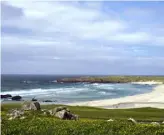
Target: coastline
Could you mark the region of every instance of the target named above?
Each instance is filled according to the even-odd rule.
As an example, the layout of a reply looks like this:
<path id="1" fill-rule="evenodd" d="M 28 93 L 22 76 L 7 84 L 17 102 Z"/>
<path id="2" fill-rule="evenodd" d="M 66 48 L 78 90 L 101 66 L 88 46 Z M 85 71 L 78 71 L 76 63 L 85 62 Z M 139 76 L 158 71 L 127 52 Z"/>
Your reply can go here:
<path id="1" fill-rule="evenodd" d="M 113 109 L 117 109 L 134 108 L 151 107 L 155 108 L 159 108 L 164 109 L 164 84 L 162 84 L 155 87 L 152 92 L 143 94 L 136 95 L 132 96 L 122 97 L 123 98 L 110 99 L 98 100 L 85 102 L 69 103 L 66 105 L 79 106 L 88 106 L 104 108 Z"/>

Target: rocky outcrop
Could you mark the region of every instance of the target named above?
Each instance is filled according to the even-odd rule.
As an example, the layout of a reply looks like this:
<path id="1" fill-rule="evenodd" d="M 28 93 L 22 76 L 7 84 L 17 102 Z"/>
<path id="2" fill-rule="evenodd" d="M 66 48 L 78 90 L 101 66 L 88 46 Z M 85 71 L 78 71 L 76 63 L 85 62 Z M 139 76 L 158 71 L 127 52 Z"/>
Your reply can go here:
<path id="1" fill-rule="evenodd" d="M 56 118 L 57 117 L 64 120 L 78 120 L 78 116 L 69 112 L 65 110 L 62 110 L 55 113 Z"/>
<path id="2" fill-rule="evenodd" d="M 54 110 L 49 110 L 50 115 L 57 117 L 64 120 L 78 120 L 79 119 L 78 115 L 72 114 L 68 108 L 64 107 L 58 107 L 56 108 L 52 109 Z"/>
<path id="3" fill-rule="evenodd" d="M 1 99 L 6 98 L 11 98 L 13 96 L 9 94 L 5 94 L 7 95 L 1 95 Z"/>
<path id="4" fill-rule="evenodd" d="M 37 99 L 36 98 L 32 98 L 31 102 L 32 101 L 37 101 Z"/>
<path id="5" fill-rule="evenodd" d="M 56 101 L 48 100 L 43 100 L 43 102 L 58 102 L 55 100 Z"/>
<path id="6" fill-rule="evenodd" d="M 9 120 L 16 119 L 14 118 L 19 118 L 24 115 L 24 111 L 22 110 L 16 109 L 12 109 L 14 110 L 10 110 L 12 111 L 6 115 L 10 116 Z"/>
<path id="7" fill-rule="evenodd" d="M 41 109 L 40 104 L 39 102 L 29 102 L 27 101 L 23 103 L 22 108 L 24 110 L 40 110 Z"/>
<path id="8" fill-rule="evenodd" d="M 12 100 L 19 101 L 23 98 L 20 96 L 14 96 L 13 95 Z"/>

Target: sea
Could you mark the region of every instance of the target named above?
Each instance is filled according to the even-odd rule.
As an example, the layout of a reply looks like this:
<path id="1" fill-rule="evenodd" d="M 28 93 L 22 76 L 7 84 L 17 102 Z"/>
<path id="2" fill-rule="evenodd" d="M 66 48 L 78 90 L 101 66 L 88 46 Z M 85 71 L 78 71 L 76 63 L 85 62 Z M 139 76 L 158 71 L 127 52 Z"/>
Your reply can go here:
<path id="1" fill-rule="evenodd" d="M 78 76 L 56 75 L 1 75 L 1 95 L 4 94 L 11 94 L 12 96 L 21 95 L 23 100 L 31 100 L 32 98 L 36 98 L 37 100 L 41 102 L 45 100 L 49 100 L 54 101 L 58 104 L 70 103 L 86 101 L 90 101 L 104 99 L 110 99 L 123 97 L 146 93 L 151 92 L 156 85 L 143 85 L 139 84 L 123 83 L 116 84 L 112 83 L 63 83 L 57 83 L 56 79 L 67 78 L 76 77 L 80 77 L 82 76 Z M 3 100 L 4 103 L 7 100 Z"/>

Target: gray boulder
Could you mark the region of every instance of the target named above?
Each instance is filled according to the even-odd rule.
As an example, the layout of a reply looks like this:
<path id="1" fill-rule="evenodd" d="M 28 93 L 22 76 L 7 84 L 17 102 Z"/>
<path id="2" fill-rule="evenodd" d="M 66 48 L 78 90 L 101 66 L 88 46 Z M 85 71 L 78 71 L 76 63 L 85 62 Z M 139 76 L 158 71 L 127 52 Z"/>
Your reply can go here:
<path id="1" fill-rule="evenodd" d="M 79 119 L 78 115 L 73 114 L 69 112 L 66 110 L 62 110 L 55 113 L 56 118 L 57 117 L 64 120 L 78 120 Z"/>
<path id="2" fill-rule="evenodd" d="M 68 108 L 64 106 L 60 106 L 62 107 L 58 107 L 54 109 L 54 111 L 55 113 L 60 111 L 65 110 L 68 112 L 70 112 Z"/>
<path id="3" fill-rule="evenodd" d="M 14 110 L 10 110 L 12 111 L 7 115 L 10 116 L 9 120 L 16 119 L 14 118 L 19 118 L 24 115 L 24 111 L 23 110 L 13 109 Z"/>
<path id="4" fill-rule="evenodd" d="M 66 110 L 62 110 L 55 113 L 56 118 L 57 117 L 61 119 L 66 119 L 67 111 Z"/>
<path id="5" fill-rule="evenodd" d="M 57 107 L 51 110 L 49 110 L 49 114 L 53 116 L 57 117 L 64 120 L 78 120 L 79 119 L 78 115 L 72 114 L 68 108 L 66 107 Z"/>
<path id="6" fill-rule="evenodd" d="M 68 108 L 64 107 L 57 107 L 51 110 L 49 110 L 50 115 L 54 115 L 58 112 L 64 110 L 67 112 L 70 112 Z"/>
<path id="7" fill-rule="evenodd" d="M 40 104 L 39 102 L 27 102 L 27 101 L 23 103 L 22 109 L 25 110 L 40 110 L 41 109 Z"/>

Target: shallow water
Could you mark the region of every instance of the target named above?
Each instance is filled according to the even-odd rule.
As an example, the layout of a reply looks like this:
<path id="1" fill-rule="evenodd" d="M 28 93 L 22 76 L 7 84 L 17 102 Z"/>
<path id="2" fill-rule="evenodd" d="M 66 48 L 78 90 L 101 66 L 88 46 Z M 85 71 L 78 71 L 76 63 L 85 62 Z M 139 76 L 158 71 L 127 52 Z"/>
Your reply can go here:
<path id="1" fill-rule="evenodd" d="M 9 75 L 3 75 L 1 85 L 2 85 L 1 90 L 1 94 L 9 94 L 14 95 L 12 96 L 18 95 L 22 96 L 24 100 L 28 99 L 29 100 L 33 98 L 34 97 L 41 101 L 44 100 L 57 100 L 58 103 L 60 103 L 86 101 L 101 99 L 108 99 L 121 97 L 134 95 L 144 93 L 151 92 L 152 90 L 156 85 L 152 85 L 128 84 L 101 84 L 95 83 L 91 84 L 87 83 L 57 83 L 55 79 L 69 77 L 67 76 L 51 76 L 25 75 L 17 75 L 13 76 Z M 73 76 L 68 76 L 71 77 Z"/>

